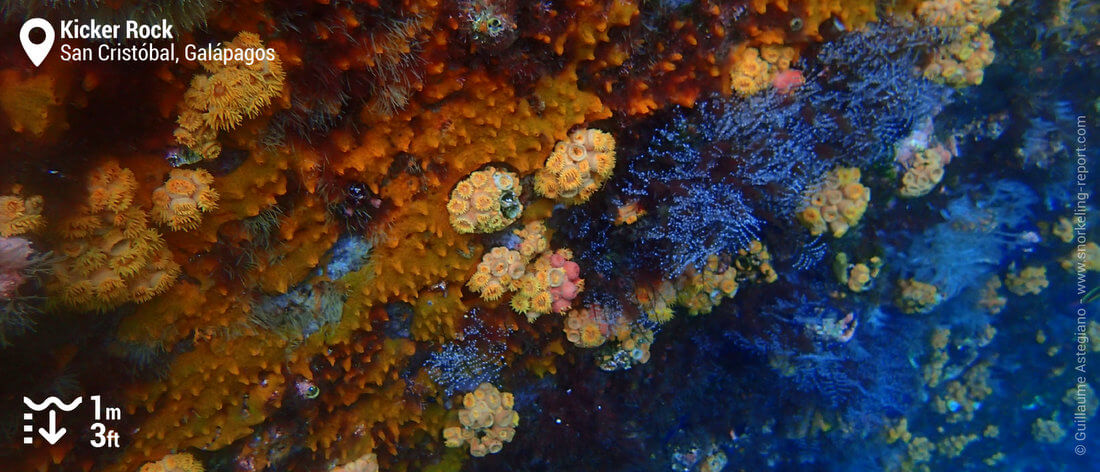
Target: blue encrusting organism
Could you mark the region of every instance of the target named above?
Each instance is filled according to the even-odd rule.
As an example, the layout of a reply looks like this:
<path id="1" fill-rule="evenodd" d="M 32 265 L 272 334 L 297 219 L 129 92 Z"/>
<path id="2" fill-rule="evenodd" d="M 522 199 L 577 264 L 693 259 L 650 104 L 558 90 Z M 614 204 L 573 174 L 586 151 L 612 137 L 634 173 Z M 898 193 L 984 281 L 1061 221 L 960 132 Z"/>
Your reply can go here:
<path id="1" fill-rule="evenodd" d="M 639 136 L 605 192 L 605 201 L 566 210 L 565 236 L 603 278 L 637 271 L 628 269 L 657 270 L 674 277 L 689 266 L 698 266 L 709 254 L 738 251 L 757 239 L 770 223 L 786 229 L 805 192 L 835 165 L 862 166 L 879 164 L 890 157 L 894 142 L 909 133 L 918 119 L 935 113 L 949 101 L 950 91 L 919 76 L 917 66 L 937 38 L 934 32 L 879 25 L 827 44 L 815 59 L 805 61 L 807 83 L 788 94 L 773 89 L 742 99 L 715 97 L 699 103 L 694 109 L 675 108 L 668 119 Z M 605 214 L 611 208 L 636 199 L 649 211 L 649 216 L 630 228 L 613 227 Z M 625 242 L 621 248 L 610 247 L 611 241 Z"/>

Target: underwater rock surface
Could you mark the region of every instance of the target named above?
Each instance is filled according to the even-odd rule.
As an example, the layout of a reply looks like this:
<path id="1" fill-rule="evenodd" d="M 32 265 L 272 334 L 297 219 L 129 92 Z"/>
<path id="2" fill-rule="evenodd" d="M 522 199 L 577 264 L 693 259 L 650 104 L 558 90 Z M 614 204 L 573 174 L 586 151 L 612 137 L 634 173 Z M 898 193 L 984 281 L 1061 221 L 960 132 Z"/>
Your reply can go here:
<path id="1" fill-rule="evenodd" d="M 1100 252 L 1096 194 L 1100 109 L 1100 5 L 1068 0 L 840 0 L 515 0 L 40 2 L 11 0 L 0 7 L 0 291 L 0 469 L 18 471 L 392 471 L 1091 470 L 1099 452 Z"/>

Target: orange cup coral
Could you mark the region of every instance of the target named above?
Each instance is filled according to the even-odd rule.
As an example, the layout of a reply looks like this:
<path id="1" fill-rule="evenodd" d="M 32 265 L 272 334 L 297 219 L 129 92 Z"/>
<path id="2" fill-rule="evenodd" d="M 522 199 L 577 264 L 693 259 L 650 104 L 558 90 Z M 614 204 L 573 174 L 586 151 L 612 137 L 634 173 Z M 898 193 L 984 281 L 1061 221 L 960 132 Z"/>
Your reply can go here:
<path id="1" fill-rule="evenodd" d="M 899 193 L 902 197 L 910 198 L 919 197 L 927 194 L 944 178 L 944 166 L 950 162 L 953 156 L 949 148 L 939 143 L 928 148 L 917 149 L 905 160 L 898 160 L 905 172 L 902 177 Z"/>
<path id="2" fill-rule="evenodd" d="M 198 75 L 192 81 L 185 95 L 178 119 L 179 128 L 174 133 L 178 142 L 205 159 L 214 159 L 220 155 L 221 147 L 217 140 L 219 132 L 233 129 L 244 120 L 256 117 L 283 88 L 285 73 L 278 57 L 272 54 L 269 58 L 254 61 L 250 64 L 240 60 L 203 62 L 203 67 L 212 75 Z M 265 50 L 257 34 L 242 31 L 233 41 L 224 43 L 224 49 L 244 49 Z"/>
<path id="3" fill-rule="evenodd" d="M 570 308 L 572 302 L 584 288 L 584 280 L 580 278 L 580 266 L 572 261 L 572 252 L 566 249 L 544 253 L 528 267 L 528 272 L 519 283 L 518 293 L 513 297 L 511 305 L 517 313 L 525 314 L 530 322 L 534 322 L 540 315 L 548 313 L 563 313 Z"/>
<path id="4" fill-rule="evenodd" d="M 571 310 L 566 318 L 563 330 L 568 340 L 579 347 L 586 348 L 598 347 L 604 343 L 617 332 L 617 327 L 625 323 L 623 317 L 616 317 L 614 322 L 609 320 L 606 312 L 602 307 L 594 305 L 589 307 Z"/>
<path id="5" fill-rule="evenodd" d="M 790 47 L 775 45 L 766 45 L 759 48 L 749 47 L 740 50 L 733 56 L 733 66 L 730 72 L 731 85 L 734 91 L 743 96 L 748 96 L 759 92 L 771 85 L 778 74 L 788 70 L 795 56 L 795 50 Z M 784 81 L 794 80 L 789 78 Z"/>
<path id="6" fill-rule="evenodd" d="M 474 172 L 458 183 L 452 191 L 447 206 L 452 226 L 460 233 L 486 233 L 499 230 L 515 221 L 522 212 L 523 206 L 518 199 L 521 188 L 516 174 L 490 167 Z"/>
<path id="7" fill-rule="evenodd" d="M 938 305 L 943 299 L 936 286 L 928 283 L 918 281 L 914 279 L 905 279 L 897 281 L 899 291 L 896 301 L 897 306 L 904 312 L 908 314 L 928 313 Z"/>
<path id="8" fill-rule="evenodd" d="M 521 239 L 517 249 L 528 262 L 538 255 L 544 252 L 548 249 L 548 241 L 546 237 L 546 227 L 544 223 L 540 221 L 537 221 L 526 224 L 524 228 L 515 230 L 512 233 Z"/>
<path id="9" fill-rule="evenodd" d="M 870 189 L 860 184 L 860 169 L 839 167 L 829 173 L 822 184 L 809 194 L 797 216 L 800 222 L 809 229 L 813 235 L 820 235 L 829 229 L 834 237 L 841 237 L 862 218 L 870 199 Z"/>
<path id="10" fill-rule="evenodd" d="M 137 186 L 133 173 L 111 161 L 94 170 L 88 179 L 88 204 L 78 209 L 77 214 L 61 223 L 60 230 L 63 239 L 58 252 L 62 257 L 54 265 L 54 280 L 51 284 L 51 290 L 61 304 L 77 309 L 105 311 L 130 301 L 143 302 L 167 290 L 174 282 L 180 270 L 167 249 L 160 234 L 147 226 L 148 215 L 138 207 L 132 206 L 133 193 Z"/>
<path id="11" fill-rule="evenodd" d="M 43 198 L 39 196 L 22 197 L 18 192 L 16 194 L 0 196 L 0 237 L 7 237 L 19 235 L 39 230 L 44 226 L 45 220 L 42 214 Z"/>
<path id="12" fill-rule="evenodd" d="M 535 174 L 535 191 L 541 195 L 573 204 L 585 202 L 609 179 L 615 165 L 615 140 L 609 133 L 592 129 L 580 129 L 572 132 L 566 140 L 559 141 L 543 167 Z"/>
<path id="13" fill-rule="evenodd" d="M 505 443 L 510 442 L 514 436 L 515 430 L 519 423 L 519 415 L 514 410 L 514 396 L 510 393 L 500 391 L 491 384 L 483 383 L 473 392 L 467 393 L 463 398 L 463 408 L 459 410 L 458 415 L 461 426 L 446 427 L 442 432 L 446 447 L 460 447 L 464 444 L 469 444 L 470 452 L 475 458 L 499 452 Z"/>
<path id="14" fill-rule="evenodd" d="M 476 270 L 467 283 L 467 287 L 477 292 L 487 301 L 497 300 L 507 292 L 516 291 L 519 287 L 519 281 L 524 276 L 526 260 L 520 252 L 503 247 L 495 247 L 484 255 Z"/>
<path id="15" fill-rule="evenodd" d="M 151 215 L 155 221 L 177 231 L 191 230 L 197 227 L 201 220 L 201 213 L 211 211 L 217 207 L 218 193 L 212 188 L 213 178 L 209 172 L 201 169 L 196 170 L 172 169 L 164 185 L 154 190 L 152 197 L 153 204 Z"/>
<path id="16" fill-rule="evenodd" d="M 1001 8 L 1009 4 L 1012 0 L 932 0 L 921 3 L 916 13 L 919 20 L 926 24 L 951 31 L 950 42 L 938 48 L 924 72 L 927 78 L 956 87 L 981 84 L 984 77 L 984 70 L 994 59 L 993 38 L 984 30 L 1001 16 Z"/>
<path id="17" fill-rule="evenodd" d="M 615 332 L 611 338 L 616 342 L 610 348 L 606 348 L 596 359 L 599 367 L 604 371 L 627 370 L 638 364 L 646 364 L 650 358 L 650 347 L 654 339 L 653 331 L 639 324 L 630 325 L 622 324 L 616 326 Z"/>
<path id="18" fill-rule="evenodd" d="M 1032 266 L 1024 269 L 1018 272 L 1013 272 L 1006 275 L 1004 283 L 1005 287 L 1011 292 L 1016 295 L 1021 296 L 1029 294 L 1037 294 L 1050 285 L 1046 275 L 1046 268 L 1042 266 Z"/>

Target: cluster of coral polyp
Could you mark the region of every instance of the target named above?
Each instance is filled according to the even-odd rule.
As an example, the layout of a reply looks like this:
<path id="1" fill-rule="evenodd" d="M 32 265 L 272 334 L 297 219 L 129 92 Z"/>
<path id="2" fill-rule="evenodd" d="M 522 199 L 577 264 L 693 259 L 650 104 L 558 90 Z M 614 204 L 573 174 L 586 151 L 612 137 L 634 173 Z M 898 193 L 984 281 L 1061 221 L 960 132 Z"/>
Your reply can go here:
<path id="1" fill-rule="evenodd" d="M 549 313 L 564 313 L 583 289 L 584 281 L 580 277 L 580 266 L 572 260 L 572 252 L 566 249 L 549 250 L 545 234 L 546 228 L 542 222 L 532 222 L 521 229 L 513 230 L 514 235 L 520 239 L 513 250 L 503 246 L 494 247 L 485 254 L 466 284 L 469 289 L 479 294 L 483 300 L 492 302 L 514 291 L 509 304 L 517 313 L 526 315 L 529 321 L 534 322 L 539 316 Z"/>
<path id="2" fill-rule="evenodd" d="M 483 383 L 475 390 L 463 396 L 462 407 L 458 412 L 458 418 L 461 425 L 448 427 L 443 430 L 443 437 L 447 447 L 460 447 L 468 443 L 470 454 L 475 457 L 479 457 L 500 452 L 504 444 L 512 441 L 519 423 L 519 415 L 514 410 L 514 397 L 512 393 L 500 391 L 491 384 Z"/>
<path id="3" fill-rule="evenodd" d="M 484 255 L 477 267 L 477 271 L 467 283 L 467 287 L 481 295 L 485 300 L 490 301 L 498 299 L 507 292 L 511 292 L 519 289 L 519 283 L 525 274 L 527 259 L 519 251 L 511 250 L 505 247 L 495 247 Z"/>
<path id="4" fill-rule="evenodd" d="M 928 313 L 939 304 L 942 302 L 943 298 L 935 285 L 914 279 L 903 279 L 898 281 L 897 286 L 898 290 L 896 302 L 900 309 L 905 313 L 912 314 Z"/>
<path id="5" fill-rule="evenodd" d="M 734 65 L 731 69 L 731 85 L 734 91 L 741 95 L 748 96 L 755 94 L 770 86 L 777 76 L 790 69 L 795 53 L 794 48 L 776 45 L 764 45 L 759 48 L 747 47 L 735 54 Z"/>
<path id="6" fill-rule="evenodd" d="M 151 216 L 159 223 L 169 227 L 173 230 L 188 230 L 195 229 L 200 223 L 202 213 L 209 212 L 216 208 L 218 197 L 217 191 L 212 188 L 213 178 L 209 172 L 202 170 L 172 169 L 163 186 L 157 188 L 152 195 L 153 205 Z"/>
<path id="7" fill-rule="evenodd" d="M 611 333 L 611 324 L 606 320 L 601 307 L 593 306 L 587 308 L 571 310 L 566 317 L 563 330 L 568 340 L 577 346 L 586 348 L 597 347 L 603 344 Z"/>
<path id="8" fill-rule="evenodd" d="M 860 183 L 860 170 L 856 168 L 837 168 L 830 172 L 823 184 L 808 196 L 803 210 L 798 213 L 799 220 L 816 236 L 828 231 L 835 237 L 841 237 L 862 218 L 870 199 L 870 190 Z"/>
<path id="9" fill-rule="evenodd" d="M 43 198 L 39 196 L 24 197 L 18 194 L 0 196 L 0 237 L 14 236 L 38 230 L 44 226 L 45 220 L 42 214 Z"/>
<path id="10" fill-rule="evenodd" d="M 184 97 L 178 119 L 179 127 L 174 133 L 178 142 L 203 159 L 216 159 L 221 153 L 222 148 L 218 140 L 218 132 L 230 130 L 240 125 L 244 119 L 256 117 L 282 90 L 285 74 L 278 56 L 264 57 L 253 60 L 217 60 L 213 58 L 201 64 L 210 75 L 195 75 Z M 224 50 L 237 50 L 266 51 L 257 34 L 245 32 L 223 45 Z"/>
<path id="11" fill-rule="evenodd" d="M 899 155 L 898 160 L 904 170 L 901 181 L 901 185 L 898 192 L 901 196 L 910 198 L 926 195 L 944 178 L 944 166 L 950 162 L 953 156 L 951 150 L 943 144 L 936 143 L 931 147 L 916 149 L 907 154 Z"/>
<path id="12" fill-rule="evenodd" d="M 609 134 L 600 130 L 587 129 L 573 131 L 567 140 L 558 142 L 548 158 L 544 167 L 535 175 L 535 190 L 540 194 L 549 198 L 570 203 L 582 203 L 588 200 L 603 184 L 610 176 L 615 164 L 614 138 Z"/>
<path id="13" fill-rule="evenodd" d="M 545 252 L 531 264 L 529 272 L 520 282 L 520 288 L 512 300 L 512 307 L 519 313 L 525 314 L 532 321 L 542 314 L 553 313 L 564 313 L 583 289 L 584 281 L 580 276 L 580 266 L 572 260 L 572 251 L 559 249 L 552 252 Z"/>
<path id="14" fill-rule="evenodd" d="M 770 284 L 777 280 L 778 276 L 771 264 L 771 255 L 759 240 L 753 240 L 747 248 L 738 250 L 736 254 L 709 254 L 700 268 L 689 267 L 673 280 L 661 280 L 653 286 L 639 286 L 634 295 L 640 308 L 649 320 L 658 323 L 664 323 L 674 318 L 674 308 L 681 307 L 691 316 L 708 314 L 724 300 L 735 296 L 741 286 L 751 284 Z"/>
<path id="15" fill-rule="evenodd" d="M 60 233 L 63 239 L 58 248 L 62 257 L 54 265 L 58 301 L 67 306 L 83 310 L 107 311 L 129 301 L 144 302 L 165 291 L 171 286 L 179 272 L 179 268 L 159 233 L 147 225 L 148 215 L 133 203 L 137 184 L 132 170 L 121 168 L 116 161 L 109 161 L 92 173 L 88 179 L 86 204 L 80 207 L 73 216 L 60 222 Z"/>
<path id="16" fill-rule="evenodd" d="M 963 86 L 983 83 L 984 69 L 994 60 L 993 39 L 985 29 L 1000 17 L 1002 8 L 1010 4 L 1012 0 L 932 0 L 921 3 L 917 11 L 917 18 L 922 22 L 948 30 L 952 37 L 950 42 L 940 47 L 929 65 L 925 68 L 925 75 L 931 79 L 939 81 L 955 86 Z"/>
<path id="17" fill-rule="evenodd" d="M 474 232 L 485 233 L 497 231 L 514 222 L 522 212 L 524 206 L 519 202 L 518 195 L 521 191 L 517 176 L 513 173 L 491 167 L 472 173 L 456 185 L 447 204 L 447 209 L 450 214 L 451 223 L 459 233 L 470 233 Z"/>

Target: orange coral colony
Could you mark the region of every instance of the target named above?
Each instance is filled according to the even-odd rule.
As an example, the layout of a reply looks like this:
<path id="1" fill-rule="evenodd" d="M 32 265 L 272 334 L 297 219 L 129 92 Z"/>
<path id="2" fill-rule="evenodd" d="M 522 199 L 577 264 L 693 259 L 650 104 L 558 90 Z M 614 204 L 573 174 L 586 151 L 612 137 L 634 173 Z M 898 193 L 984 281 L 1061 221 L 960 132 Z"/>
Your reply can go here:
<path id="1" fill-rule="evenodd" d="M 154 190 L 152 197 L 153 204 L 151 215 L 155 221 L 177 231 L 195 229 L 201 220 L 201 214 L 213 210 L 217 207 L 218 193 L 212 186 L 214 180 L 210 173 L 204 170 L 172 169 L 164 185 Z"/>

